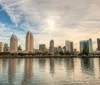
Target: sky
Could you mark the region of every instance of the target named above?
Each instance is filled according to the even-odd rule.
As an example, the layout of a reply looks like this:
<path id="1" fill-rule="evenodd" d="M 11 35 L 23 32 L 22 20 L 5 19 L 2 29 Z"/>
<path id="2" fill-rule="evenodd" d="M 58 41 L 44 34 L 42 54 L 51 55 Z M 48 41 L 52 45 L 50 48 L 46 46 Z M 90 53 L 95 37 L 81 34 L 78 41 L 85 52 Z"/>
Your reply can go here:
<path id="1" fill-rule="evenodd" d="M 18 44 L 25 48 L 25 39 L 27 31 L 31 31 L 34 37 L 34 40 L 35 48 L 38 48 L 39 44 L 46 44 L 47 48 L 49 47 L 49 43 L 51 39 L 54 39 L 55 43 L 55 46 L 62 46 L 62 48 L 65 44 L 65 40 L 69 40 L 74 42 L 74 48 L 77 48 L 79 51 L 79 41 L 82 40 L 86 40 L 92 37 L 94 50 L 96 50 L 97 46 L 97 38 L 100 38 L 100 0 L 0 0 L 0 42 L 8 43 L 9 45 L 9 40 L 12 34 L 18 35 L 17 36 L 19 41 Z"/>

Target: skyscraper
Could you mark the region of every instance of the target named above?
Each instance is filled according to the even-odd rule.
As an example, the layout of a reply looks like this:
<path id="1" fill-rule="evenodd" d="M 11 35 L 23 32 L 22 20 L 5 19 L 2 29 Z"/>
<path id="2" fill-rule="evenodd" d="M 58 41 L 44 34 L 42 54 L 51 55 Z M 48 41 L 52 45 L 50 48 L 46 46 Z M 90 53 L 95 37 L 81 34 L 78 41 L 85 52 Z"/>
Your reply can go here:
<path id="1" fill-rule="evenodd" d="M 10 52 L 17 52 L 18 50 L 18 39 L 16 35 L 12 34 L 11 38 L 10 39 Z"/>
<path id="2" fill-rule="evenodd" d="M 52 53 L 54 53 L 54 41 L 53 38 L 50 42 L 49 52 L 50 51 Z"/>
<path id="3" fill-rule="evenodd" d="M 89 51 L 87 52 L 92 53 L 93 52 L 92 39 L 90 38 L 91 39 L 87 40 L 80 41 L 80 52 L 82 53 L 84 51 Z"/>
<path id="4" fill-rule="evenodd" d="M 97 50 L 100 51 L 100 39 L 98 37 L 97 40 Z"/>
<path id="5" fill-rule="evenodd" d="M 40 44 L 39 46 L 39 50 L 43 52 L 47 51 L 46 50 L 46 48 L 45 44 Z"/>
<path id="6" fill-rule="evenodd" d="M 73 42 L 70 42 L 71 54 L 73 51 Z"/>
<path id="7" fill-rule="evenodd" d="M 89 49 L 89 53 L 92 53 L 93 52 L 93 48 L 92 39 L 90 37 L 88 41 L 87 40 L 89 47 L 88 45 Z"/>
<path id="8" fill-rule="evenodd" d="M 29 31 L 28 30 L 26 37 L 26 52 L 33 52 L 34 48 L 33 45 L 34 47 L 34 39 L 32 33 Z"/>
<path id="9" fill-rule="evenodd" d="M 73 42 L 68 40 L 65 41 L 66 53 L 67 51 L 72 53 L 73 51 Z"/>
<path id="10" fill-rule="evenodd" d="M 4 50 L 4 46 L 3 42 L 0 42 L 0 52 L 3 52 Z"/>
<path id="11" fill-rule="evenodd" d="M 4 52 L 8 52 L 9 51 L 9 47 L 7 43 L 5 43 L 4 46 Z"/>

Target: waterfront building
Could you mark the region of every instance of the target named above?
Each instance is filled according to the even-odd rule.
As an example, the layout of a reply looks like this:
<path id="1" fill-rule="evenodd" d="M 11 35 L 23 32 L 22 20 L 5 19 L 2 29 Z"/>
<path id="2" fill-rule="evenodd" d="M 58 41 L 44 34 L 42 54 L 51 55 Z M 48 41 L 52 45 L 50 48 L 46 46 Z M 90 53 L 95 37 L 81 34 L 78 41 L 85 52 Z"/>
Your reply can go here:
<path id="1" fill-rule="evenodd" d="M 34 39 L 32 33 L 29 31 L 28 30 L 26 37 L 26 52 L 33 52 L 34 48 Z"/>
<path id="2" fill-rule="evenodd" d="M 9 52 L 9 47 L 7 43 L 5 43 L 4 46 L 4 52 Z"/>
<path id="3" fill-rule="evenodd" d="M 38 49 L 34 49 L 34 53 L 40 52 L 40 50 Z"/>
<path id="4" fill-rule="evenodd" d="M 71 53 L 73 52 L 73 42 L 68 40 L 65 41 L 66 53 L 67 51 Z"/>
<path id="5" fill-rule="evenodd" d="M 4 46 L 3 42 L 0 42 L 0 52 L 3 52 L 4 50 Z"/>
<path id="6" fill-rule="evenodd" d="M 18 39 L 16 35 L 12 34 L 11 38 L 10 39 L 10 52 L 17 52 L 18 50 L 17 46 L 18 48 Z"/>
<path id="7" fill-rule="evenodd" d="M 73 42 L 70 42 L 71 54 L 73 51 Z"/>
<path id="8" fill-rule="evenodd" d="M 93 52 L 92 39 L 90 38 L 91 39 L 87 40 L 80 41 L 80 53 L 84 52 L 82 51 L 87 51 L 88 53 L 92 53 Z"/>
<path id="9" fill-rule="evenodd" d="M 66 46 L 63 47 L 63 51 L 65 54 L 66 50 Z"/>
<path id="10" fill-rule="evenodd" d="M 54 53 L 54 40 L 51 40 L 50 43 L 49 51 L 52 53 Z"/>
<path id="11" fill-rule="evenodd" d="M 58 48 L 56 47 L 54 47 L 54 52 L 58 52 Z"/>
<path id="12" fill-rule="evenodd" d="M 62 52 L 62 50 L 61 46 L 58 46 L 58 52 Z"/>
<path id="13" fill-rule="evenodd" d="M 97 40 L 97 51 L 100 51 L 100 39 L 98 37 Z"/>
<path id="14" fill-rule="evenodd" d="M 46 50 L 46 48 L 45 44 L 40 44 L 39 46 L 39 50 L 43 52 L 47 51 Z"/>
<path id="15" fill-rule="evenodd" d="M 77 49 L 73 49 L 75 50 L 72 52 L 77 53 Z"/>

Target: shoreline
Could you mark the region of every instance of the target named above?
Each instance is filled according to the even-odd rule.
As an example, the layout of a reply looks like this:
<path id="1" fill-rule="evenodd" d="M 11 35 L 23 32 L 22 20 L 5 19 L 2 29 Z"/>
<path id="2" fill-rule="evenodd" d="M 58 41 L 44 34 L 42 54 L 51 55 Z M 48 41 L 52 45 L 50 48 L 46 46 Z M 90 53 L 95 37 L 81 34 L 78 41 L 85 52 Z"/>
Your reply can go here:
<path id="1" fill-rule="evenodd" d="M 83 56 L 75 55 L 71 56 L 73 55 L 69 55 L 57 56 L 50 56 L 52 55 L 48 56 L 50 55 L 45 56 L 47 55 L 41 56 L 35 56 L 37 55 L 31 56 L 26 56 L 14 55 L 15 56 L 11 55 L 4 55 L 0 56 L 0 58 L 100 58 L 100 55 L 96 56 Z"/>

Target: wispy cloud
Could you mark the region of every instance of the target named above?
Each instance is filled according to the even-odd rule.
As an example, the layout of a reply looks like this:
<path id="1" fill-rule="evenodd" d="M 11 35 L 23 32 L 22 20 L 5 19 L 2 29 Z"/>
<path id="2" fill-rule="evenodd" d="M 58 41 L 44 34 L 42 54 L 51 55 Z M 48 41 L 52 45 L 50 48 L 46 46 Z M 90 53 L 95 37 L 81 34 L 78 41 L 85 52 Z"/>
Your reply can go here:
<path id="1" fill-rule="evenodd" d="M 22 0 L 18 1 L 14 0 L 1 0 L 0 2 L 3 8 L 8 14 L 10 18 L 14 24 L 17 31 L 16 32 L 17 35 L 21 37 L 22 36 L 25 37 L 25 34 L 24 35 L 24 36 L 21 33 L 22 33 L 26 33 L 28 30 L 32 31 L 33 34 L 35 38 L 35 43 L 36 47 L 41 43 L 46 43 L 48 47 L 49 43 L 49 40 L 53 38 L 55 41 L 56 46 L 60 45 L 64 46 L 66 38 L 68 40 L 73 40 L 75 44 L 75 48 L 79 48 L 79 40 L 86 39 L 87 39 L 90 37 L 92 38 L 94 42 L 96 42 L 96 38 L 99 37 L 100 33 L 99 28 L 100 30 L 100 10 L 99 12 L 100 6 L 100 1 L 98 0 L 72 0 L 74 1 L 68 0 Z M 94 48 L 96 48 L 96 44 L 94 44 Z M 12 30 L 10 30 L 10 32 L 15 32 Z M 25 45 L 21 42 L 19 43 L 23 44 L 23 46 Z M 24 31 L 22 32 L 21 32 L 21 30 Z"/>

